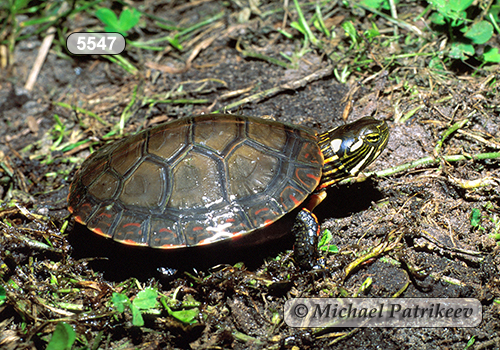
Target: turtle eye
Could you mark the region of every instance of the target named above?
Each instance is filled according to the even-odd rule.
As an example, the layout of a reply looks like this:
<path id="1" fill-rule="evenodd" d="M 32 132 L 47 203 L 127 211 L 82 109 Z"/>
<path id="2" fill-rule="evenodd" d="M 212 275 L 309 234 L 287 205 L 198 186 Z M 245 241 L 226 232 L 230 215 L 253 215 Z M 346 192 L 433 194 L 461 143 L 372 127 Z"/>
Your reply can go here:
<path id="1" fill-rule="evenodd" d="M 377 144 L 380 142 L 381 138 L 381 134 L 378 132 L 375 132 L 368 134 L 364 136 L 365 141 L 371 144 Z"/>

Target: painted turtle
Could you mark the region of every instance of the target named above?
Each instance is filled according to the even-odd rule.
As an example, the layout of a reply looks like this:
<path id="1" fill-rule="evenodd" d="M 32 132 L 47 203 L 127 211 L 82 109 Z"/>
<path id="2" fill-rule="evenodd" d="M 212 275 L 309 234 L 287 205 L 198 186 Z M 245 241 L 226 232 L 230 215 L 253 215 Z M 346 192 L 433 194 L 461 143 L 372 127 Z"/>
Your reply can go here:
<path id="1" fill-rule="evenodd" d="M 303 127 L 257 118 L 238 115 L 212 114 L 189 117 L 156 126 L 103 147 L 89 157 L 75 176 L 68 197 L 69 209 L 78 221 L 96 233 L 122 243 L 164 249 L 197 246 L 235 238 L 250 233 L 273 223 L 297 207 L 309 197 L 310 210 L 325 197 L 324 189 L 345 178 L 356 175 L 380 155 L 388 140 L 388 128 L 386 122 L 367 117 L 320 134 Z M 305 216 L 296 226 L 294 230 L 317 232 L 309 227 L 317 220 L 305 209 L 298 217 Z"/>

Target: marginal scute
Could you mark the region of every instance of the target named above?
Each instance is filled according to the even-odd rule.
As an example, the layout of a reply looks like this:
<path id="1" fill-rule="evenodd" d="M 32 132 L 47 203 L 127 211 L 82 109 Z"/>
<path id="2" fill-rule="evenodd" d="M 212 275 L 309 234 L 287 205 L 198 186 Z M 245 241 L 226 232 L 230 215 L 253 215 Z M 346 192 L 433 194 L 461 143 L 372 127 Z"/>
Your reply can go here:
<path id="1" fill-rule="evenodd" d="M 193 246 L 198 245 L 200 241 L 210 237 L 211 233 L 206 230 L 206 222 L 192 219 L 193 220 L 186 221 L 182 220 L 180 224 L 180 230 L 185 234 L 186 242 L 187 246 Z"/>
<path id="2" fill-rule="evenodd" d="M 304 143 L 297 157 L 297 162 L 302 162 L 308 164 L 313 163 L 322 166 L 323 162 L 323 156 L 319 149 L 319 146 L 314 142 L 304 142 Z"/>
<path id="3" fill-rule="evenodd" d="M 159 217 L 155 217 L 150 220 L 150 229 L 151 235 L 149 243 L 151 247 L 158 248 L 182 247 L 186 245 L 184 237 L 179 233 L 179 229 L 177 227 L 177 223 L 173 221 L 166 218 Z"/>
<path id="4" fill-rule="evenodd" d="M 277 174 L 279 169 L 279 158 L 264 153 L 248 145 L 243 145 L 234 151 L 228 159 L 228 172 L 230 195 L 231 198 L 240 199 L 256 194 L 264 192 Z"/>
<path id="5" fill-rule="evenodd" d="M 90 229 L 95 232 L 105 237 L 110 238 L 112 237 L 112 232 L 110 232 L 110 228 L 114 221 L 116 216 L 118 215 L 118 211 L 115 209 L 113 203 L 108 206 L 104 206 L 98 209 L 87 224 Z"/>
<path id="6" fill-rule="evenodd" d="M 143 233 L 143 229 L 142 225 L 145 219 L 131 213 L 128 215 L 126 214 L 122 215 L 113 235 L 113 239 L 122 243 L 132 245 L 140 245 L 144 246 L 148 245 L 148 237 Z"/>
<path id="7" fill-rule="evenodd" d="M 105 172 L 103 173 L 96 173 L 100 176 L 88 187 L 88 191 L 90 195 L 101 201 L 105 200 L 112 199 L 115 194 L 117 190 L 119 185 L 119 181 L 116 176 L 109 172 Z"/>
<path id="8" fill-rule="evenodd" d="M 132 205 L 147 208 L 157 208 L 161 203 L 162 194 L 164 193 L 167 182 L 166 184 L 163 168 L 154 163 L 145 160 L 130 176 L 124 183 L 123 189 L 118 199 L 125 205 Z"/>
<path id="9" fill-rule="evenodd" d="M 170 208 L 186 210 L 198 208 L 209 208 L 213 205 L 220 203 L 223 197 L 221 185 L 221 179 L 218 168 L 218 162 L 211 158 L 192 149 L 173 170 L 172 183 L 172 192 L 167 207 Z"/>
<path id="10" fill-rule="evenodd" d="M 264 121 L 259 123 L 251 122 L 248 125 L 248 136 L 252 139 L 277 151 L 282 151 L 286 143 L 287 137 L 284 124 L 278 123 L 267 123 Z"/>
<path id="11" fill-rule="evenodd" d="M 280 194 L 279 200 L 281 205 L 285 211 L 290 211 L 298 206 L 305 198 L 310 192 L 303 191 L 297 188 L 291 184 L 290 184 L 284 188 Z"/>
<path id="12" fill-rule="evenodd" d="M 270 222 L 274 222 L 275 220 L 283 215 L 283 213 L 278 211 L 267 204 L 268 205 L 262 205 L 262 202 L 247 209 L 248 215 L 251 221 L 252 226 L 256 228 L 261 227 L 266 225 Z"/>
<path id="13" fill-rule="evenodd" d="M 296 170 L 293 177 L 302 188 L 308 189 L 315 189 L 318 185 L 320 181 L 322 172 L 320 168 L 303 167 L 301 168 L 297 166 Z"/>
<path id="14" fill-rule="evenodd" d="M 69 205 L 69 209 L 75 217 L 76 221 L 86 225 L 88 217 L 92 214 L 95 208 L 90 204 L 91 203 L 86 202 L 80 205 L 77 205 L 78 201 L 73 204 L 70 200 Z"/>

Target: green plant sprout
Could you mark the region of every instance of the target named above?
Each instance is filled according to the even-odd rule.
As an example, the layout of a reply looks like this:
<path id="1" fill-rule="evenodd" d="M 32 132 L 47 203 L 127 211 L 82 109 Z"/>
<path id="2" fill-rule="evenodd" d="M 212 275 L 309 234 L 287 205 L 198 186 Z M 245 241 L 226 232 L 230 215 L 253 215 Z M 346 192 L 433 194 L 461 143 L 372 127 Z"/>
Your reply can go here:
<path id="1" fill-rule="evenodd" d="M 500 62 L 500 53 L 498 48 L 488 45 L 481 49 L 477 45 L 485 45 L 493 36 L 494 29 L 500 34 L 499 19 L 498 15 L 500 11 L 500 2 L 496 0 L 483 5 L 481 3 L 477 4 L 472 0 L 427 0 L 429 6 L 419 15 L 415 17 L 414 22 L 430 12 L 429 20 L 433 26 L 433 35 L 442 33 L 448 37 L 447 45 L 444 53 L 451 59 L 456 59 L 464 61 L 472 57 L 477 59 L 484 64 Z M 390 8 L 390 0 L 361 0 L 356 6 L 372 12 L 390 21 L 415 32 L 414 27 L 403 21 L 398 20 L 384 13 L 380 9 L 386 10 Z M 442 66 L 436 57 L 429 65 L 443 71 Z M 353 5 L 346 1 L 346 6 Z M 423 34 L 416 32 L 419 36 Z"/>
<path id="2" fill-rule="evenodd" d="M 327 229 L 325 229 L 322 234 L 320 239 L 318 243 L 318 247 L 320 251 L 323 251 L 336 254 L 340 252 L 337 246 L 333 244 L 330 244 L 331 241 L 333 237 L 333 235 L 331 231 Z"/>
<path id="3" fill-rule="evenodd" d="M 498 28 L 498 18 L 499 6 L 496 5 L 484 10 L 480 16 L 476 15 L 474 19 L 469 19 L 467 15 L 477 9 L 472 0 L 459 0 L 455 1 L 437 0 L 427 0 L 434 11 L 429 18 L 431 22 L 435 25 L 437 30 L 441 28 L 447 31 L 450 41 L 450 47 L 448 53 L 449 58 L 464 60 L 477 54 L 475 45 L 481 45 L 486 43 L 492 38 L 494 25 Z M 496 63 L 500 62 L 500 56 L 498 48 L 487 46 L 482 55 L 483 63 Z M 482 19 L 485 15 L 489 20 Z"/>
<path id="4" fill-rule="evenodd" d="M 144 311 L 153 312 L 155 307 L 158 305 L 157 300 L 158 294 L 156 290 L 151 288 L 146 288 L 138 293 L 131 303 L 130 299 L 125 295 L 120 293 L 114 292 L 111 300 L 115 308 L 119 313 L 124 313 L 126 306 L 131 310 L 132 314 L 132 324 L 135 326 L 141 327 L 144 325 L 144 321 L 141 310 Z"/>
<path id="5" fill-rule="evenodd" d="M 177 294 L 181 288 L 179 286 L 175 291 L 170 298 L 162 297 L 160 301 L 164 307 L 167 311 L 169 315 L 181 322 L 187 324 L 192 325 L 198 322 L 197 318 L 200 312 L 199 308 L 200 302 L 196 301 L 190 294 L 186 295 L 186 300 L 181 302 L 182 301 L 177 300 Z M 174 310 L 179 308 L 181 310 Z"/>
<path id="6" fill-rule="evenodd" d="M 135 26 L 136 26 L 140 19 L 141 14 L 138 10 L 134 8 L 131 10 L 127 8 L 122 11 L 119 18 L 116 15 L 113 11 L 107 8 L 100 8 L 95 12 L 96 17 L 100 19 L 106 26 L 104 28 L 106 32 L 117 32 L 123 35 L 123 36 L 127 36 L 127 32 Z"/>
<path id="7" fill-rule="evenodd" d="M 72 326 L 64 322 L 59 322 L 56 326 L 55 330 L 45 350 L 68 350 L 72 349 L 73 344 L 76 339 L 76 334 Z"/>

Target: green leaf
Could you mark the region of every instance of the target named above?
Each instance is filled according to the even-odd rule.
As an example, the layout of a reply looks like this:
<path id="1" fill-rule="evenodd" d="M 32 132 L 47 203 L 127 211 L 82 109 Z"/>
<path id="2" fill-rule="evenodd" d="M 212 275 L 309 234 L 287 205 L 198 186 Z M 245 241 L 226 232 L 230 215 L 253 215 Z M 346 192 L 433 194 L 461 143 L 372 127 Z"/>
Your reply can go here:
<path id="1" fill-rule="evenodd" d="M 132 28 L 139 22 L 141 14 L 137 9 L 133 8 L 132 12 L 128 8 L 121 12 L 119 22 L 120 30 L 125 32 L 131 29 Z"/>
<path id="2" fill-rule="evenodd" d="M 305 29 L 297 22 L 294 21 L 290 23 L 290 26 L 295 29 L 299 31 L 299 32 L 305 36 L 307 36 L 307 33 Z"/>
<path id="3" fill-rule="evenodd" d="M 130 305 L 130 306 L 132 313 L 132 323 L 134 326 L 141 327 L 144 325 L 144 321 L 141 313 L 139 309 L 133 305 Z"/>
<path id="4" fill-rule="evenodd" d="M 98 19 L 106 25 L 110 27 L 117 28 L 118 26 L 118 19 L 115 13 L 111 10 L 107 8 L 101 8 L 97 10 L 95 14 Z"/>
<path id="5" fill-rule="evenodd" d="M 428 0 L 429 3 L 441 14 L 446 18 L 456 21 L 460 19 L 466 18 L 466 14 L 465 10 L 471 5 L 474 0 Z M 453 26 L 458 26 L 460 23 L 454 23 Z"/>
<path id="6" fill-rule="evenodd" d="M 383 1 L 382 5 L 382 9 L 389 11 L 391 10 L 391 7 L 389 1 L 385 0 L 386 1 Z M 395 5 L 398 5 L 399 4 L 399 0 L 395 0 L 393 1 Z"/>
<path id="7" fill-rule="evenodd" d="M 319 40 L 315 37 L 310 28 L 308 24 L 300 7 L 299 2 L 298 0 L 294 0 L 294 5 L 297 11 L 298 17 L 298 22 L 301 28 L 304 30 L 306 39 L 307 39 L 314 45 L 319 45 Z"/>
<path id="8" fill-rule="evenodd" d="M 63 322 L 58 323 L 52 336 L 45 350 L 70 350 L 73 344 L 76 339 L 76 334 L 71 325 L 67 324 Z"/>
<path id="9" fill-rule="evenodd" d="M 483 56 L 485 62 L 494 63 L 500 63 L 500 54 L 499 49 L 495 47 L 495 48 L 488 46 L 487 46 L 484 51 Z M 0 304 L 1 306 L 1 302 Z"/>
<path id="10" fill-rule="evenodd" d="M 473 335 L 469 340 L 464 348 L 464 350 L 466 350 L 470 348 L 470 347 L 474 345 L 475 341 L 475 335 Z"/>
<path id="11" fill-rule="evenodd" d="M 452 11 L 459 12 L 464 11 L 475 1 L 473 0 L 448 0 L 450 1 L 445 1 L 447 5 L 451 10 Z"/>
<path id="12" fill-rule="evenodd" d="M 318 247 L 321 247 L 329 243 L 333 237 L 333 235 L 331 231 L 327 229 L 325 229 L 322 234 L 318 243 Z"/>
<path id="13" fill-rule="evenodd" d="M 373 282 L 373 278 L 371 277 L 367 277 L 362 284 L 359 289 L 359 292 L 363 292 L 366 291 L 372 286 Z"/>
<path id="14" fill-rule="evenodd" d="M 157 291 L 151 288 L 146 288 L 146 289 L 138 293 L 136 297 L 132 302 L 133 305 L 138 308 L 141 309 L 145 310 L 153 308 L 157 305 L 157 299 L 158 295 Z"/>
<path id="15" fill-rule="evenodd" d="M 114 292 L 112 296 L 111 300 L 114 306 L 118 312 L 124 312 L 125 308 L 126 305 L 130 305 L 130 302 L 127 296 L 123 295 L 124 294 Z"/>
<path id="16" fill-rule="evenodd" d="M 475 52 L 474 48 L 471 44 L 459 43 L 452 43 L 449 55 L 452 58 L 464 60 L 468 59 L 469 56 L 473 56 Z"/>
<path id="17" fill-rule="evenodd" d="M 30 0 L 15 0 L 15 1 L 12 7 L 11 8 L 11 13 L 16 14 L 21 10 L 25 8 L 27 5 L 29 1 Z"/>
<path id="18" fill-rule="evenodd" d="M 433 70 L 443 71 L 444 73 L 445 69 L 443 63 L 439 57 L 435 57 L 431 59 L 429 63 L 429 68 Z"/>
<path id="19" fill-rule="evenodd" d="M 333 236 L 333 235 L 330 230 L 326 229 L 325 229 L 322 234 L 320 238 L 320 240 L 318 244 L 319 250 L 324 251 L 331 253 L 337 254 L 339 251 L 338 247 L 336 245 L 330 244 L 328 243 L 332 240 Z"/>
<path id="20" fill-rule="evenodd" d="M 360 4 L 365 6 L 366 7 L 371 8 L 377 10 L 380 8 L 385 1 L 386 0 L 361 0 Z"/>
<path id="21" fill-rule="evenodd" d="M 372 28 L 369 30 L 365 32 L 365 36 L 369 39 L 376 37 L 380 35 L 380 33 L 378 29 L 375 24 L 376 23 L 372 23 Z"/>
<path id="22" fill-rule="evenodd" d="M 313 22 L 313 24 L 317 29 L 318 31 L 323 32 L 326 37 L 330 37 L 331 35 L 329 30 L 327 29 L 325 24 L 323 20 L 323 15 L 322 17 L 321 9 L 319 3 L 316 4 L 315 13 L 315 18 Z"/>
<path id="23" fill-rule="evenodd" d="M 431 22 L 437 25 L 445 25 L 446 23 L 445 18 L 441 13 L 437 12 L 433 12 L 430 16 L 429 19 Z"/>
<path id="24" fill-rule="evenodd" d="M 346 33 L 357 46 L 360 41 L 358 34 L 352 22 L 351 21 L 347 21 L 342 24 L 342 26 Z"/>
<path id="25" fill-rule="evenodd" d="M 173 311 L 168 307 L 166 307 L 167 311 L 171 316 L 184 323 L 189 324 L 193 324 L 197 322 L 196 318 L 199 313 L 199 309 L 197 308 L 189 309 L 185 310 Z"/>
<path id="26" fill-rule="evenodd" d="M 6 300 L 6 291 L 4 287 L 2 286 L 0 286 L 0 306 L 4 304 Z"/>
<path id="27" fill-rule="evenodd" d="M 465 37 L 469 39 L 476 44 L 483 44 L 487 42 L 491 38 L 493 34 L 493 27 L 491 23 L 483 20 L 483 21 L 476 23 L 469 28 L 464 34 Z"/>
<path id="28" fill-rule="evenodd" d="M 134 8 L 132 11 L 127 8 L 121 12 L 119 20 L 113 11 L 107 8 L 101 8 L 97 10 L 95 15 L 106 25 L 105 30 L 108 32 L 118 32 L 126 37 L 126 32 L 132 28 L 138 23 L 140 19 L 141 13 Z"/>
<path id="29" fill-rule="evenodd" d="M 493 15 L 494 20 L 498 23 L 500 23 L 499 12 L 500 14 L 500 3 L 493 5 L 490 7 L 489 14 Z"/>
<path id="30" fill-rule="evenodd" d="M 478 227 L 480 223 L 481 219 L 481 213 L 479 209 L 477 208 L 473 208 L 471 212 L 470 218 L 470 222 L 472 227 Z"/>

